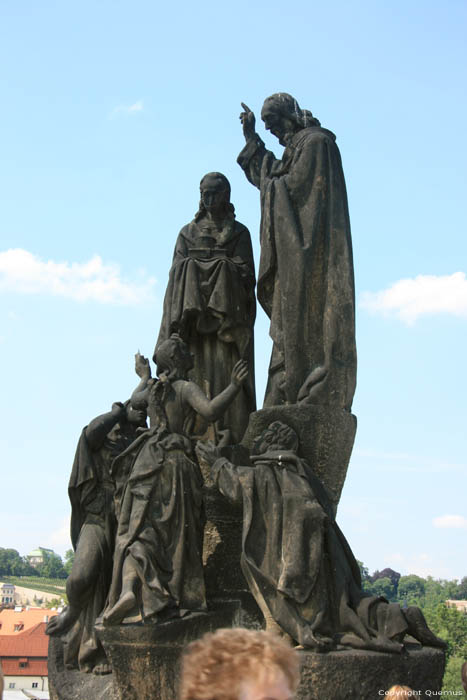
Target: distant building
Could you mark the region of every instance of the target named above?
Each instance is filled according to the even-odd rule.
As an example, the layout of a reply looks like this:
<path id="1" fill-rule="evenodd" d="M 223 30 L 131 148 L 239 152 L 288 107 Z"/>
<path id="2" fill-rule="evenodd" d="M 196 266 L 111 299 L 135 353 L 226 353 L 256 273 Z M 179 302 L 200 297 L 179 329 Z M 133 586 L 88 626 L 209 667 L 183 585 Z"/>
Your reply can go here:
<path id="1" fill-rule="evenodd" d="M 3 583 L 0 588 L 0 597 L 2 605 L 15 604 L 15 586 L 10 583 Z"/>
<path id="2" fill-rule="evenodd" d="M 47 666 L 48 644 L 48 637 L 45 633 L 46 622 L 41 622 L 17 634 L 0 635 L 0 658 L 3 669 L 4 679 L 4 691 L 26 690 L 32 693 L 36 691 L 43 693 L 48 691 L 48 670 Z"/>
<path id="3" fill-rule="evenodd" d="M 32 551 L 27 557 L 28 562 L 31 566 L 36 567 L 44 563 L 46 556 L 54 554 L 53 550 L 46 548 L 42 547 L 38 547 L 38 548 Z"/>
<path id="4" fill-rule="evenodd" d="M 0 612 L 0 639 L 6 635 L 14 635 L 31 629 L 41 623 L 47 623 L 53 616 L 58 614 L 58 611 L 48 610 L 41 608 L 23 608 L 19 606 L 14 609 L 5 609 Z"/>
<path id="5" fill-rule="evenodd" d="M 446 604 L 448 607 L 455 608 L 460 612 L 467 614 L 467 600 L 445 600 Z"/>
<path id="6" fill-rule="evenodd" d="M 39 589 L 33 588 L 33 582 L 27 586 L 14 585 L 14 600 L 10 603 L 4 602 L 3 605 L 11 605 L 27 607 L 43 607 L 48 603 L 59 600 L 61 604 L 64 604 L 65 588 L 65 584 L 63 580 L 57 580 L 57 585 L 56 592 L 45 592 Z M 0 580 L 0 592 L 4 584 Z M 9 594 L 4 597 L 11 597 Z M 0 599 L 1 602 L 1 594 Z"/>

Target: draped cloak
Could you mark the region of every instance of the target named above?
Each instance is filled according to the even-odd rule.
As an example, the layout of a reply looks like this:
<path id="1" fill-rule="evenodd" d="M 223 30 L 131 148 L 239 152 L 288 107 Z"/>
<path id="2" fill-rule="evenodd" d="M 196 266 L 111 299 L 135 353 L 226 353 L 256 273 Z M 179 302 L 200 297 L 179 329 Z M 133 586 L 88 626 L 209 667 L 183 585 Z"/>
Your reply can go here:
<path id="1" fill-rule="evenodd" d="M 264 406 L 302 402 L 338 405 L 350 410 L 356 383 L 355 304 L 352 247 L 346 189 L 340 154 L 333 133 L 320 127 L 308 127 L 295 134 L 285 149 L 282 159 L 278 160 L 265 147 L 259 136 L 248 142 L 237 159 L 248 179 L 261 190 L 261 254 L 257 291 L 258 299 L 269 317 L 273 346 Z"/>
<path id="2" fill-rule="evenodd" d="M 83 429 L 77 448 L 68 487 L 69 496 L 72 508 L 71 523 L 71 540 L 75 552 L 79 546 L 80 539 L 85 533 L 87 541 L 92 540 L 100 554 L 99 568 L 92 590 L 78 620 L 63 639 L 65 647 L 64 652 L 65 663 L 72 668 L 77 662 L 80 670 L 90 671 L 97 664 L 105 661 L 105 654 L 94 630 L 96 618 L 103 612 L 110 585 L 113 552 L 116 524 L 114 509 L 114 484 L 110 474 L 110 467 L 114 458 L 127 447 L 131 439 L 121 432 L 117 423 L 109 432 L 100 448 L 94 450 L 86 436 L 87 427 Z"/>
<path id="3" fill-rule="evenodd" d="M 118 528 L 116 537 L 112 580 L 106 609 L 111 610 L 121 595 L 123 568 L 126 558 L 130 557 L 140 580 L 140 592 L 134 610 L 128 611 L 125 621 L 130 622 L 162 615 L 182 615 L 189 611 L 206 609 L 205 587 L 202 563 L 202 547 L 205 517 L 202 494 L 203 481 L 199 466 L 193 459 L 191 442 L 186 434 L 171 432 L 169 428 L 157 426 L 144 432 L 113 463 L 112 474 L 116 481 Z M 192 423 L 194 411 L 190 408 L 184 422 L 184 427 Z M 177 417 L 183 416 L 187 411 L 183 409 L 179 392 Z M 129 478 L 122 479 L 122 475 L 129 474 Z"/>
<path id="4" fill-rule="evenodd" d="M 272 452 L 251 458 L 255 467 L 237 467 L 220 457 L 213 466 L 214 481 L 222 494 L 234 503 L 243 503 L 243 525 L 241 566 L 251 591 L 256 598 L 262 598 L 274 619 L 296 642 L 313 647 L 313 636 L 331 639 L 343 645 L 389 652 L 400 652 L 403 646 L 395 640 L 405 633 L 408 626 L 399 606 L 379 597 L 370 596 L 362 591 L 359 567 L 345 538 L 334 519 L 324 488 L 305 461 L 288 451 Z"/>
<path id="5" fill-rule="evenodd" d="M 230 442 L 240 442 L 248 423 L 249 414 L 256 409 L 254 373 L 254 353 L 253 330 L 256 312 L 254 263 L 249 230 L 230 214 L 224 222 L 223 230 L 207 236 L 204 219 L 194 220 L 182 228 L 177 239 L 164 302 L 162 320 L 156 348 L 174 332 L 179 333 L 193 354 L 194 367 L 189 376 L 210 399 L 216 396 L 230 383 L 232 368 L 239 359 L 247 359 L 249 368 L 249 375 L 238 395 L 215 427 L 220 430 L 228 428 L 231 432 Z M 195 431 L 199 436 L 207 426 L 198 417 Z"/>

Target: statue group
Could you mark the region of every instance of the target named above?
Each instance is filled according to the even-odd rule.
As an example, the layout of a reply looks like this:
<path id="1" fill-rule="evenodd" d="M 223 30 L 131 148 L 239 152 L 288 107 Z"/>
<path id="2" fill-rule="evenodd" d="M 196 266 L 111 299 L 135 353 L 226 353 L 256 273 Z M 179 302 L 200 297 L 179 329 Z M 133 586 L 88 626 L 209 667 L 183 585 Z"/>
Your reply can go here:
<path id="1" fill-rule="evenodd" d="M 110 412 L 95 419 L 82 431 L 68 487 L 72 510 L 71 531 L 75 557 L 67 585 L 68 607 L 48 624 L 48 634 L 62 638 L 66 667 L 102 675 L 112 671 L 96 630 L 96 620 L 104 626 L 157 625 L 209 611 L 203 564 L 204 499 L 202 466 L 207 467 L 220 503 L 234 502 L 242 513 L 242 545 L 237 564 L 260 611 L 263 625 L 308 650 L 321 652 L 349 648 L 401 653 L 409 636 L 422 645 L 444 647 L 444 643 L 429 630 L 419 608 L 404 608 L 363 592 L 358 564 L 335 519 L 336 501 L 325 464 L 314 465 L 308 442 L 316 427 L 305 421 L 311 406 L 328 416 L 350 414 L 356 382 L 355 302 L 351 236 L 344 174 L 335 136 L 289 94 L 279 92 L 265 100 L 261 114 L 265 126 L 285 149 L 280 160 L 268 151 L 256 131 L 254 114 L 245 104 L 240 116 L 246 143 L 237 160 L 249 181 L 261 191 L 261 256 L 256 297 L 269 317 L 273 345 L 263 409 L 273 409 L 274 417 L 246 441 L 244 437 L 256 411 L 254 372 L 255 272 L 250 233 L 236 218 L 227 177 L 216 171 L 201 178 L 199 208 L 192 221 L 182 228 L 177 238 L 153 360 L 158 370 L 153 378 L 149 360 L 137 353 L 134 367 L 139 381 L 127 403 L 114 403 Z M 305 418 L 294 425 L 288 419 L 291 410 Z M 340 438 L 326 425 L 332 443 Z M 243 442 L 243 451 L 228 449 Z"/>

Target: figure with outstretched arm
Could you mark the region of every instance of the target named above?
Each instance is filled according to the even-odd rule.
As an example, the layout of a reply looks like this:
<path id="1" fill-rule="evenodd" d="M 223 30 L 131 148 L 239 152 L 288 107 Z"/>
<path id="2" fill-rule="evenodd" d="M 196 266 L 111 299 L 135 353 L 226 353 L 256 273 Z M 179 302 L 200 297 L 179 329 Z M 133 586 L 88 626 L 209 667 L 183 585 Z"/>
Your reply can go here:
<path id="1" fill-rule="evenodd" d="M 340 154 L 334 134 L 321 126 L 311 112 L 300 108 L 296 100 L 288 93 L 277 93 L 265 99 L 261 113 L 265 127 L 285 148 L 281 160 L 268 150 L 255 129 L 255 115 L 245 103 L 240 118 L 246 143 L 237 160 L 249 181 L 260 190 L 262 215 L 260 236 L 261 250 L 257 290 L 258 300 L 270 319 L 270 334 L 273 344 L 264 406 L 304 403 L 331 405 L 350 411 L 356 384 L 355 300 L 352 247 L 346 187 Z"/>
<path id="2" fill-rule="evenodd" d="M 49 635 L 60 636 L 66 635 L 64 655 L 67 667 L 73 668 L 77 666 L 83 671 L 99 674 L 107 673 L 111 670 L 102 647 L 94 631 L 94 626 L 97 616 L 102 612 L 109 589 L 116 524 L 114 509 L 114 482 L 110 474 L 112 461 L 137 438 L 138 428 L 146 428 L 146 413 L 144 409 L 136 408 L 129 401 L 125 404 L 117 402 L 112 405 L 111 411 L 95 418 L 83 431 L 79 441 L 69 483 L 69 495 L 72 507 L 71 526 L 71 538 L 75 553 L 72 569 L 67 581 L 66 589 L 68 605 L 62 613 L 51 620 L 46 630 Z"/>
<path id="3" fill-rule="evenodd" d="M 131 464 L 130 475 L 124 489 L 120 511 L 109 600 L 103 618 L 105 625 L 142 620 L 157 622 L 184 615 L 192 611 L 205 611 L 206 603 L 202 561 L 202 545 L 205 520 L 202 493 L 202 475 L 193 453 L 191 436 L 195 418 L 199 414 L 209 423 L 216 421 L 236 397 L 248 375 L 247 363 L 241 360 L 233 367 L 230 384 L 216 397 L 209 400 L 196 383 L 185 379 L 194 362 L 187 346 L 175 333 L 155 351 L 159 379 L 149 388 L 148 409 L 151 426 L 114 464 L 114 470 L 119 470 L 119 462 L 129 460 Z"/>

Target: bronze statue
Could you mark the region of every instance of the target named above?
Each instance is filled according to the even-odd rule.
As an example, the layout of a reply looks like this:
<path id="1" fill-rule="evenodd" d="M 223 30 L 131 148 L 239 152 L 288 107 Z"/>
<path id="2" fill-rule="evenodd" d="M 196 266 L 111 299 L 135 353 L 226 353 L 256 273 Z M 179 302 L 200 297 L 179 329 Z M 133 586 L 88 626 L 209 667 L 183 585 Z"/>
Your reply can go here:
<path id="1" fill-rule="evenodd" d="M 151 428 L 140 436 L 113 465 L 113 477 L 119 482 L 118 472 L 122 470 L 130 475 L 124 487 L 119 513 L 112 580 L 107 607 L 103 619 L 108 625 L 142 619 L 157 622 L 184 615 L 188 612 L 206 610 L 206 604 L 202 560 L 204 516 L 201 473 L 193 453 L 191 439 L 195 418 L 198 414 L 209 423 L 217 420 L 237 396 L 248 373 L 246 362 L 241 360 L 233 367 L 230 384 L 217 396 L 210 401 L 195 382 L 185 379 L 194 363 L 185 343 L 175 334 L 158 346 L 156 357 L 159 380 L 147 386 L 148 410 L 151 421 Z M 147 378 L 149 382 L 149 362 L 141 357 L 148 369 Z"/>
<path id="2" fill-rule="evenodd" d="M 111 669 L 94 629 L 95 620 L 102 612 L 109 591 L 116 526 L 114 506 L 114 483 L 111 473 L 111 466 L 115 458 L 128 447 L 137 436 L 139 428 L 146 427 L 146 412 L 128 404 L 114 403 L 111 411 L 94 419 L 82 432 L 77 448 L 68 489 L 72 509 L 71 522 L 71 538 L 75 554 L 71 572 L 67 580 L 66 589 L 68 604 L 64 611 L 49 622 L 46 630 L 49 635 L 64 636 L 66 667 L 74 668 L 77 664 L 80 670 L 98 674 L 109 673 Z"/>
<path id="3" fill-rule="evenodd" d="M 222 173 L 213 172 L 203 176 L 200 185 L 201 198 L 198 212 L 192 222 L 182 228 L 177 239 L 164 302 L 162 322 L 156 348 L 174 332 L 178 333 L 186 342 L 194 358 L 194 367 L 189 375 L 208 396 L 214 397 L 228 384 L 233 367 L 239 359 L 246 359 L 250 370 L 248 378 L 235 400 L 216 425 L 216 441 L 240 442 L 247 425 L 249 415 L 255 408 L 253 327 L 256 313 L 254 264 L 249 230 L 235 219 L 234 208 L 230 201 L 230 183 Z M 202 434 L 206 424 L 198 419 L 197 433 Z"/>
<path id="4" fill-rule="evenodd" d="M 356 383 L 356 354 L 354 320 L 354 281 L 351 237 L 346 190 L 340 154 L 333 134 L 320 126 L 319 122 L 309 111 L 300 109 L 296 100 L 286 93 L 277 93 L 265 100 L 261 114 L 266 127 L 285 148 L 282 160 L 277 160 L 255 131 L 254 113 L 242 103 L 244 110 L 240 115 L 247 144 L 237 158 L 249 181 L 261 190 L 261 256 L 258 280 L 258 299 L 271 320 L 270 329 L 273 346 L 264 406 L 305 402 L 333 405 L 350 410 Z"/>
<path id="5" fill-rule="evenodd" d="M 275 421 L 256 438 L 250 466 L 236 466 L 221 456 L 212 443 L 198 443 L 197 453 L 212 466 L 213 478 L 221 493 L 231 501 L 243 504 L 243 528 L 241 566 L 248 584 L 265 618 L 267 628 L 286 635 L 302 646 L 320 651 L 329 650 L 337 646 L 399 653 L 403 651 L 403 640 L 406 634 L 412 635 L 423 644 L 445 648 L 445 643 L 430 631 L 420 610 L 414 606 L 403 612 L 399 605 L 365 593 L 362 589 L 359 567 L 345 538 L 335 521 L 324 487 L 305 461 L 298 456 L 299 440 L 294 430 L 280 421 Z"/>

